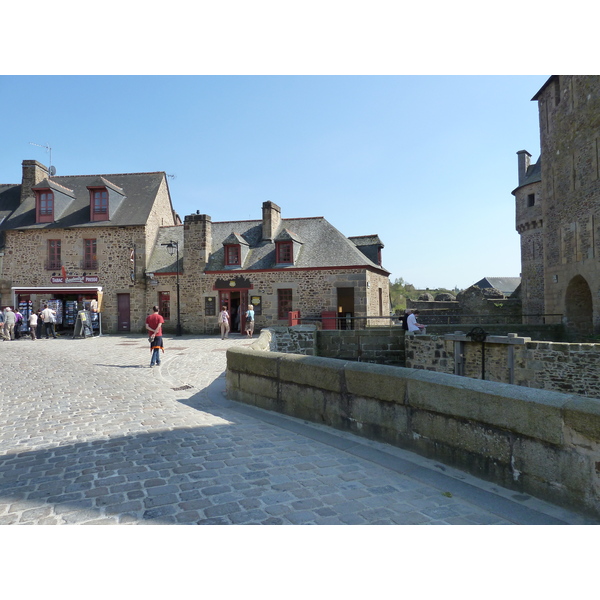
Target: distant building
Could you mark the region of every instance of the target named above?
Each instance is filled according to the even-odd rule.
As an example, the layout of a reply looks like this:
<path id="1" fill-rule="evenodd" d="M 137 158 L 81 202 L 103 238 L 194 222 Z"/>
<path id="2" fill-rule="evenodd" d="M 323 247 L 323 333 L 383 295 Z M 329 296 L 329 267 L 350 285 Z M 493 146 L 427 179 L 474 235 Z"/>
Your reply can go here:
<path id="1" fill-rule="evenodd" d="M 541 157 L 531 166 L 529 153 L 523 150 L 518 153 L 519 185 L 513 192 L 516 202 L 516 227 L 521 236 L 522 296 L 524 313 L 540 313 L 561 315 L 569 330 L 582 336 L 600 332 L 600 150 L 600 76 L 555 76 L 551 76 L 532 99 L 538 102 L 540 127 Z"/>
<path id="2" fill-rule="evenodd" d="M 496 289 L 498 290 L 507 297 L 511 296 L 517 289 L 521 283 L 521 277 L 485 277 L 474 284 L 472 284 L 482 289 Z"/>

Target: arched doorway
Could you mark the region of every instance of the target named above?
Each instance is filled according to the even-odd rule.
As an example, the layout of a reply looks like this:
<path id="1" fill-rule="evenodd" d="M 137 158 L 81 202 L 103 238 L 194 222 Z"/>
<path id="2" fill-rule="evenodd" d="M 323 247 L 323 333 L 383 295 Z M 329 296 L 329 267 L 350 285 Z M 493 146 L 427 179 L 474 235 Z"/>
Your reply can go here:
<path id="1" fill-rule="evenodd" d="M 565 302 L 565 312 L 567 327 L 570 333 L 578 337 L 593 335 L 593 304 L 591 291 L 587 282 L 582 276 L 577 275 L 570 281 L 566 291 Z"/>

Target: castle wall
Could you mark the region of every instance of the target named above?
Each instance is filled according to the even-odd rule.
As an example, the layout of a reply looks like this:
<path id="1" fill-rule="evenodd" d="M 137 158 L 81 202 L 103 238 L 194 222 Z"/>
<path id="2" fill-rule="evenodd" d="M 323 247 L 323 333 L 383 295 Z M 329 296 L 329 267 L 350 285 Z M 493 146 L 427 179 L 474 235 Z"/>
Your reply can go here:
<path id="1" fill-rule="evenodd" d="M 600 271 L 599 267 L 600 253 L 600 131 L 598 127 L 598 116 L 600 112 L 600 76 L 556 76 L 538 93 L 541 141 L 543 213 L 545 253 L 545 279 L 544 284 L 546 312 L 565 314 L 568 320 L 571 308 L 566 301 L 568 285 L 575 276 L 581 275 L 588 284 L 593 302 L 591 324 L 595 332 L 600 331 Z"/>
<path id="2" fill-rule="evenodd" d="M 508 336 L 490 336 L 484 344 L 472 341 L 464 335 L 447 334 L 443 336 L 427 335 L 406 337 L 406 367 L 451 374 L 460 374 L 472 379 L 481 379 L 483 373 L 486 380 L 514 384 L 519 386 L 582 395 L 592 398 L 600 398 L 600 344 L 585 344 L 535 341 L 512 334 Z M 456 373 L 455 354 L 459 353 L 460 372 Z"/>

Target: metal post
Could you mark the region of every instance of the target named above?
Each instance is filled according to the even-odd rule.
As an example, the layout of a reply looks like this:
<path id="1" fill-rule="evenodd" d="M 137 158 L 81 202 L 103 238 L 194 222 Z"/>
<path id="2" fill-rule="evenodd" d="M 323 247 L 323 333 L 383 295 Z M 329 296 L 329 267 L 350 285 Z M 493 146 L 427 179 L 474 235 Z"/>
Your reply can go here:
<path id="1" fill-rule="evenodd" d="M 181 322 L 180 313 L 180 289 L 179 274 L 180 270 L 179 259 L 179 244 L 175 243 L 176 248 L 177 252 L 176 256 L 177 264 L 176 295 L 177 293 L 177 323 L 176 336 L 182 336 Z"/>
<path id="2" fill-rule="evenodd" d="M 172 256 L 175 250 L 176 252 L 177 269 L 176 274 L 176 286 L 177 308 L 177 315 L 176 336 L 182 336 L 181 320 L 180 313 L 180 286 L 179 277 L 180 273 L 179 256 L 179 243 L 175 241 L 171 240 L 168 244 L 160 244 L 166 247 L 168 253 Z"/>

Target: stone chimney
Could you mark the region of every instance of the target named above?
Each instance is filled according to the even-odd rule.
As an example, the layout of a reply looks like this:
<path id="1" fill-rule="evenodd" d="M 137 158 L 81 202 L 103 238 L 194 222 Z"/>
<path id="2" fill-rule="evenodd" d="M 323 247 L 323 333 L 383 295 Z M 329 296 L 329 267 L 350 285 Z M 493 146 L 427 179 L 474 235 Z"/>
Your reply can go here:
<path id="1" fill-rule="evenodd" d="M 24 160 L 22 163 L 22 178 L 21 197 L 20 201 L 21 203 L 30 198 L 35 198 L 35 194 L 31 188 L 39 183 L 49 176 L 49 172 L 47 167 L 35 160 Z"/>
<path id="2" fill-rule="evenodd" d="M 281 208 L 273 202 L 268 201 L 263 203 L 262 208 L 262 213 L 263 217 L 262 222 L 262 237 L 263 241 L 268 241 L 272 242 L 277 234 L 281 221 Z"/>
<path id="3" fill-rule="evenodd" d="M 192 273 L 198 268 L 198 262 L 203 270 L 210 257 L 212 246 L 212 222 L 210 216 L 198 213 L 185 216 L 184 223 L 184 246 L 185 250 L 184 263 L 184 272 Z"/>
<path id="4" fill-rule="evenodd" d="M 527 173 L 530 163 L 531 154 L 525 150 L 517 151 L 518 159 L 518 180 L 519 186 L 522 185 Z"/>

